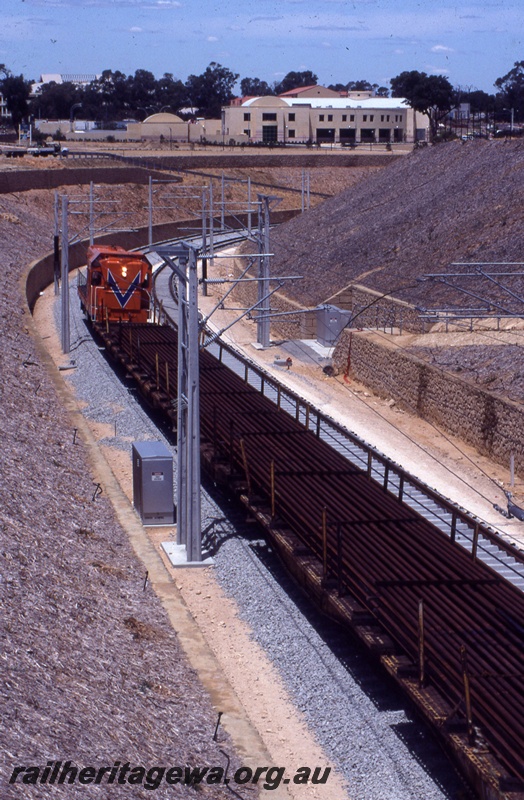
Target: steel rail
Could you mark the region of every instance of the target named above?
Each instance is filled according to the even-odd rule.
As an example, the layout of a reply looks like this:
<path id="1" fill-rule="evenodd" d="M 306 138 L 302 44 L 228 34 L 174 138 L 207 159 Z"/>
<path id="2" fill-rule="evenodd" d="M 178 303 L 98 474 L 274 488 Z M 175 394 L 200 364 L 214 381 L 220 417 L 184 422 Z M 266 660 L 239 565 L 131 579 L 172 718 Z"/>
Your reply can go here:
<path id="1" fill-rule="evenodd" d="M 474 722 L 507 772 L 524 783 L 524 697 L 520 689 L 524 675 L 524 594 L 517 588 L 522 578 L 522 556 L 514 547 L 498 541 L 496 533 L 439 495 L 317 410 L 219 341 L 201 352 L 201 419 L 202 447 L 210 452 L 209 468 L 225 463 L 233 485 L 241 485 L 255 505 L 260 502 L 274 508 L 273 524 L 291 529 L 305 548 L 323 564 L 326 586 L 336 586 L 339 596 L 353 596 L 391 637 L 396 646 L 416 665 L 420 646 L 418 608 L 421 598 L 425 603 L 425 630 L 426 678 L 464 721 L 464 669 L 462 648 L 466 646 L 469 678 L 472 689 Z M 137 379 L 142 392 L 173 421 L 176 398 L 176 334 L 171 327 L 109 325 L 104 334 L 106 345 Z M 489 548 L 499 548 L 498 565 Z"/>
<path id="2" fill-rule="evenodd" d="M 524 673 L 522 632 L 499 612 L 508 612 L 517 620 L 524 620 L 524 595 L 490 568 L 450 541 L 433 524 L 374 481 L 293 416 L 276 407 L 271 400 L 204 350 L 201 355 L 202 440 L 213 443 L 214 455 L 232 464 L 236 477 L 245 481 L 248 468 L 252 497 L 269 498 L 271 491 L 270 476 L 272 460 L 275 464 L 276 512 L 281 523 L 292 529 L 308 549 L 322 560 L 322 509 L 328 507 L 326 580 L 336 582 L 342 595 L 349 593 L 358 600 L 391 636 L 401 650 L 416 663 L 419 641 L 417 610 L 421 596 L 426 604 L 426 636 L 427 678 L 454 707 L 463 702 L 462 644 L 467 647 L 475 724 L 510 773 L 523 779 L 524 701 L 520 688 Z M 132 328 L 130 337 L 114 331 L 127 351 L 150 394 L 175 398 L 156 376 L 156 354 L 164 358 L 175 375 L 176 366 L 175 331 L 144 326 Z M 342 525 L 343 536 L 336 535 Z"/>

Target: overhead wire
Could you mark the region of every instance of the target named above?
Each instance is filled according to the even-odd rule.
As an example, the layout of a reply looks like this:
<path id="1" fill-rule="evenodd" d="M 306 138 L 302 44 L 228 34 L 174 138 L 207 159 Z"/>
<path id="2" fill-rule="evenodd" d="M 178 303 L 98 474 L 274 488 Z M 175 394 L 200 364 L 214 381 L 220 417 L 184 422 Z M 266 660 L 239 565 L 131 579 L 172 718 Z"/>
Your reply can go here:
<path id="1" fill-rule="evenodd" d="M 421 445 L 406 432 L 382 415 L 379 410 L 375 408 L 344 384 L 340 382 L 340 386 L 388 425 L 426 455 L 437 463 L 441 468 L 447 472 L 486 502 L 493 506 L 492 501 L 460 475 L 455 472 L 435 455 Z M 504 491 L 496 481 L 490 476 L 455 443 L 450 439 L 438 428 L 427 420 L 422 420 L 431 427 L 475 467 L 487 477 L 497 488 L 500 493 Z M 311 354 L 310 349 L 293 339 L 293 343 L 314 365 L 318 363 Z M 232 337 L 228 336 L 229 344 L 236 349 L 240 349 L 249 359 L 250 357 L 244 346 L 238 344 Z M 516 542 L 520 541 L 504 530 L 490 522 L 490 527 Z"/>

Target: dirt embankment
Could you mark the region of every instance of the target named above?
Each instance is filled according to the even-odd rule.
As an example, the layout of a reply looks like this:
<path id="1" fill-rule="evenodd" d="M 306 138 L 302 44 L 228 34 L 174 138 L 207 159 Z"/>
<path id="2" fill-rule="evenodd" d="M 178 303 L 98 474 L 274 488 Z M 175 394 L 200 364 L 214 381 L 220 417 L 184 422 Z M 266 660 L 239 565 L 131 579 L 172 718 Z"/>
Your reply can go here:
<path id="1" fill-rule="evenodd" d="M 204 691 L 187 662 L 160 602 L 144 584 L 145 575 L 105 495 L 96 496 L 85 445 L 77 436 L 33 339 L 20 278 L 26 265 L 52 248 L 54 228 L 54 191 L 32 190 L 0 196 L 1 273 L 0 301 L 1 373 L 0 395 L 2 450 L 0 493 L 0 596 L 5 613 L 2 631 L 4 720 L 0 740 L 5 757 L 0 767 L 6 780 L 14 765 L 72 758 L 81 765 L 112 764 L 117 760 L 152 766 L 158 764 L 223 764 L 218 747 L 233 749 L 227 741 L 212 742 L 216 716 Z M 147 224 L 147 186 L 101 186 L 96 189 L 95 226 L 133 227 Z M 156 186 L 154 222 L 200 216 L 200 202 L 191 186 L 209 184 L 209 177 L 190 175 L 180 184 Z M 88 233 L 88 186 L 64 188 L 70 199 L 70 235 L 85 237 Z M 275 183 L 300 190 L 301 170 L 259 170 L 251 176 L 269 192 Z M 312 177 L 311 191 L 338 191 L 365 173 L 333 175 L 328 170 Z M 246 198 L 246 183 L 224 182 L 224 198 L 234 204 Z M 296 191 L 284 193 L 284 208 L 301 205 Z M 20 797 L 18 786 L 3 791 L 6 798 Z M 56 796 L 69 796 L 70 788 L 55 786 Z M 201 796 L 213 797 L 213 787 L 203 786 Z M 111 797 L 129 789 L 113 788 Z M 136 798 L 149 794 L 136 787 Z M 239 170 L 234 177 L 246 179 Z"/>
<path id="2" fill-rule="evenodd" d="M 480 304 L 438 285 L 430 288 L 416 280 L 426 273 L 449 272 L 452 262 L 519 262 L 524 251 L 524 223 L 521 211 L 524 200 L 524 145 L 520 142 L 472 142 L 447 144 L 415 151 L 338 195 L 275 233 L 272 243 L 276 255 L 271 266 L 276 274 L 302 274 L 305 278 L 290 289 L 290 296 L 306 305 L 315 305 L 351 283 L 361 283 L 380 292 L 387 292 L 417 305 L 432 307 L 446 302 L 466 306 Z M 497 287 L 484 285 L 484 293 L 497 298 Z M 505 306 L 511 303 L 511 297 L 505 293 Z M 472 291 L 480 289 L 477 282 Z"/>

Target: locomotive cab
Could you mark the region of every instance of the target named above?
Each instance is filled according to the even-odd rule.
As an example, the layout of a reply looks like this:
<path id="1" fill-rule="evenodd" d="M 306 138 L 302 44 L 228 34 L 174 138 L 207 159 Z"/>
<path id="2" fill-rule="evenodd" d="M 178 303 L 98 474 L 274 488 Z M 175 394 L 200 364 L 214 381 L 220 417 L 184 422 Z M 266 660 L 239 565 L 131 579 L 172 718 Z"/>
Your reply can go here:
<path id="1" fill-rule="evenodd" d="M 82 307 L 91 321 L 100 323 L 109 322 L 148 322 L 150 303 L 151 266 L 145 256 L 138 252 L 129 252 L 118 246 L 93 246 L 89 247 L 87 253 L 87 269 L 85 274 L 79 273 L 78 291 Z"/>

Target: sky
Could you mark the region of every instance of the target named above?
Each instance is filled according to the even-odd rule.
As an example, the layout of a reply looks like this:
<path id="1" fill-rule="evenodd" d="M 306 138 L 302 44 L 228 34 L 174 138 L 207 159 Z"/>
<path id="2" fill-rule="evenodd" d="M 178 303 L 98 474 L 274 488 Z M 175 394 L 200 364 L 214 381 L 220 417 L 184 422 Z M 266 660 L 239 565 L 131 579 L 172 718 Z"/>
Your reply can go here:
<path id="1" fill-rule="evenodd" d="M 454 87 L 494 92 L 493 82 L 507 73 L 517 61 L 523 60 L 524 6 L 523 0 L 458 2 L 402 0 L 246 0 L 217 2 L 213 0 L 0 0 L 0 61 L 13 73 L 37 81 L 42 73 L 100 73 L 107 68 L 132 75 L 137 68 L 149 70 L 158 78 L 169 72 L 184 82 L 190 74 L 201 74 L 211 61 L 217 62 L 243 77 L 257 77 L 270 83 L 280 80 L 289 71 L 313 70 L 322 85 L 363 79 L 389 88 L 390 79 L 406 69 L 446 76 Z"/>

